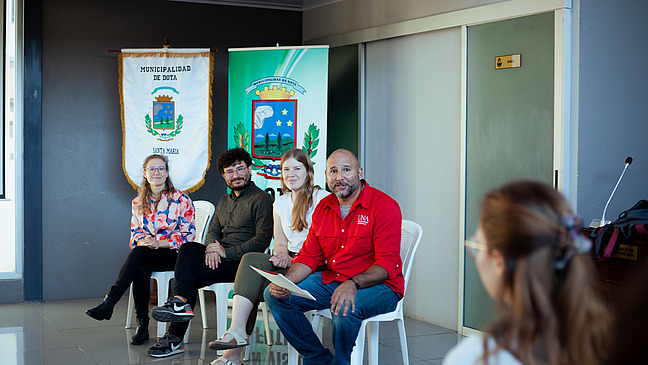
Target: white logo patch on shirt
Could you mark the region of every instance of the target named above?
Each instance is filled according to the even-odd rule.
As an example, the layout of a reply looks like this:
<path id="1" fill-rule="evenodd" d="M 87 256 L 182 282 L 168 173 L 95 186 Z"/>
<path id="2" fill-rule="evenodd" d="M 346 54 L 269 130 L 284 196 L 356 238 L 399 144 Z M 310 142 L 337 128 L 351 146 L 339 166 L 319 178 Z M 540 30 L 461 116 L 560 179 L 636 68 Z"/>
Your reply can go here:
<path id="1" fill-rule="evenodd" d="M 369 223 L 369 219 L 368 215 L 358 215 L 358 219 L 357 224 L 360 225 L 366 225 Z"/>

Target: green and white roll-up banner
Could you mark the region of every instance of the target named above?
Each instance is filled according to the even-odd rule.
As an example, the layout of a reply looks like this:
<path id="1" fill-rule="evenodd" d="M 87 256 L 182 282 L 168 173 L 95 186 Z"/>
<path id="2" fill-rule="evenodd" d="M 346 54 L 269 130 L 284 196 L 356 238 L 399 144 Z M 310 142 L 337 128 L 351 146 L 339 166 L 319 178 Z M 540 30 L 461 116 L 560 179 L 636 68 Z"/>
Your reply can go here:
<path id="1" fill-rule="evenodd" d="M 229 73 L 228 144 L 229 148 L 240 147 L 251 153 L 253 160 L 253 181 L 261 188 L 274 194 L 280 190 L 280 160 L 283 153 L 292 148 L 301 148 L 309 154 L 315 169 L 315 184 L 325 187 L 324 171 L 327 152 L 326 146 L 328 64 L 328 46 L 314 46 L 312 47 L 287 47 L 243 49 L 229 49 Z"/>

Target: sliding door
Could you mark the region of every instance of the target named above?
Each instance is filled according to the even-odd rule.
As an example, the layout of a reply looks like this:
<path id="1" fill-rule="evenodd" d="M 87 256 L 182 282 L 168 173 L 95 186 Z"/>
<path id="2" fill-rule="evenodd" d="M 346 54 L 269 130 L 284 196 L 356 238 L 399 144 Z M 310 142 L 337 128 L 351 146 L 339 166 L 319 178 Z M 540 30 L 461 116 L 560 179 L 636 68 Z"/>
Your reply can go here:
<path id="1" fill-rule="evenodd" d="M 506 182 L 521 179 L 530 179 L 552 184 L 554 179 L 554 12 L 467 27 L 467 84 L 465 206 L 465 236 L 470 237 L 477 227 L 479 206 L 482 198 L 486 192 Z M 494 319 L 493 302 L 482 286 L 472 258 L 464 254 L 463 326 L 468 328 L 481 330 Z M 502 56 L 520 55 L 520 67 L 496 69 L 498 61 L 505 65 L 507 59 Z"/>

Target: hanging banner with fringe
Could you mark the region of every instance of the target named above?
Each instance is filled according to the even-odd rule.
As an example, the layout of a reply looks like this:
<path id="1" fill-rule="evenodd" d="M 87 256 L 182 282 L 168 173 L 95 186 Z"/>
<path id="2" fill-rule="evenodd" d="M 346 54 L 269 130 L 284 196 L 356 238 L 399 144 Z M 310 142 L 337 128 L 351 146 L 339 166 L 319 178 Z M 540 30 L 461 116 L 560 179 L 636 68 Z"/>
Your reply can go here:
<path id="1" fill-rule="evenodd" d="M 325 184 L 324 170 L 327 155 L 326 142 L 328 80 L 328 46 L 311 46 L 307 47 L 286 47 L 229 49 L 228 140 L 228 146 L 245 148 L 252 155 L 253 163 L 253 179 L 256 185 L 274 195 L 281 189 L 280 178 L 280 160 L 284 152 L 292 148 L 299 148 L 307 152 L 313 162 L 315 171 L 314 182 L 323 188 Z"/>
<path id="2" fill-rule="evenodd" d="M 130 184 L 137 189 L 143 178 L 142 163 L 147 156 L 153 154 L 162 154 L 168 157 L 170 177 L 176 188 L 185 192 L 192 192 L 204 184 L 204 177 L 209 167 L 211 150 L 211 95 L 213 75 L 213 56 L 208 49 L 123 49 L 119 57 L 119 82 L 123 138 L 122 159 L 124 172 Z"/>

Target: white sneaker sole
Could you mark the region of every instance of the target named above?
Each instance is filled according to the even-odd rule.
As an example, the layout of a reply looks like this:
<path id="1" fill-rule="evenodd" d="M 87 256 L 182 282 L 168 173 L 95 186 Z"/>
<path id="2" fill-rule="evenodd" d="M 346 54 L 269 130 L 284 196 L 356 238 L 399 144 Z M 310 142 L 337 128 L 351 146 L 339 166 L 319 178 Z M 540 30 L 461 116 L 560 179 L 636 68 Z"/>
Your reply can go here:
<path id="1" fill-rule="evenodd" d="M 178 354 L 183 353 L 185 350 L 184 346 L 174 351 L 169 352 L 169 353 L 159 354 L 155 354 L 147 353 L 152 357 L 159 358 L 171 356 Z"/>
<path id="2" fill-rule="evenodd" d="M 153 310 L 152 315 L 153 319 L 162 322 L 186 322 L 191 320 L 195 315 L 191 312 L 179 313 L 175 312 L 171 312 L 164 310 Z"/>

